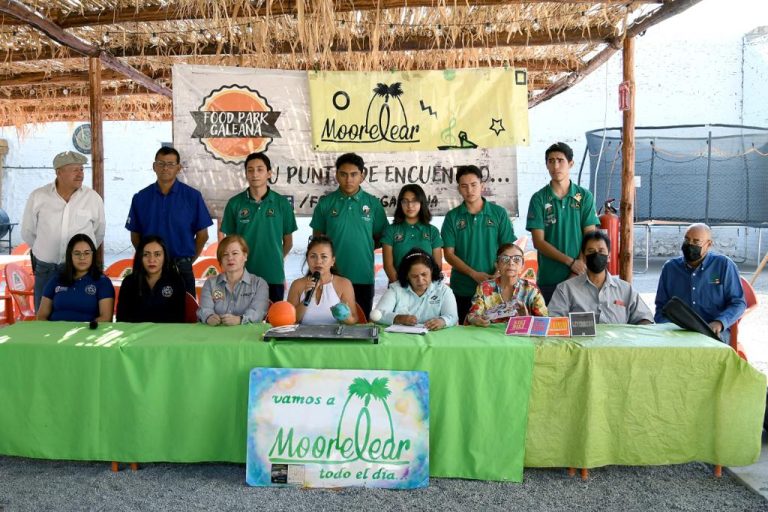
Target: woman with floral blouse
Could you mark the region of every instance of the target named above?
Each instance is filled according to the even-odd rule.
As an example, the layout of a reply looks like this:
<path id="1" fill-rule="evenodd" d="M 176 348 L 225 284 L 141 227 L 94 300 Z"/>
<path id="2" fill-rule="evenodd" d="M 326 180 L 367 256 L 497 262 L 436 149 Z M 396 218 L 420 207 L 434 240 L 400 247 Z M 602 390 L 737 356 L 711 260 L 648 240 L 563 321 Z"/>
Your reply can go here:
<path id="1" fill-rule="evenodd" d="M 535 284 L 521 278 L 524 265 L 524 254 L 522 249 L 514 244 L 508 243 L 500 246 L 497 252 L 495 279 L 482 282 L 477 288 L 467 318 L 467 324 L 485 327 L 492 323 L 506 322 L 511 316 L 549 316 L 543 297 Z"/>

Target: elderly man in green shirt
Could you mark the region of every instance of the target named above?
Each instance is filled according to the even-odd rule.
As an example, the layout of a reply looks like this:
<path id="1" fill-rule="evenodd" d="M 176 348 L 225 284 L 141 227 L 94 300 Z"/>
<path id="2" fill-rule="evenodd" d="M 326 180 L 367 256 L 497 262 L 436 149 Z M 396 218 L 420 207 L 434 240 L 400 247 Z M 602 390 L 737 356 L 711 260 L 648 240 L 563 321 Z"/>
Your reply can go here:
<path id="1" fill-rule="evenodd" d="M 482 197 L 483 186 L 481 169 L 473 165 L 466 165 L 457 167 L 456 176 L 459 192 L 464 200 L 461 205 L 449 211 L 444 220 L 441 233 L 443 238 L 445 259 L 453 267 L 451 275 L 451 287 L 456 298 L 459 324 L 463 323 L 469 309 L 478 284 L 494 278 L 496 253 L 499 246 L 516 240 L 507 211 L 502 207 L 488 201 Z"/>
<path id="2" fill-rule="evenodd" d="M 324 234 L 332 240 L 336 257 L 336 267 L 340 275 L 350 280 L 353 285 L 356 301 L 361 307 L 366 317 L 370 316 L 374 294 L 374 249 L 388 223 L 385 212 L 378 198 L 362 190 L 361 185 L 364 178 L 364 161 L 358 154 L 348 153 L 340 156 L 336 161 L 336 179 L 339 185 L 337 190 L 321 198 L 314 210 L 310 225 L 313 229 L 314 236 Z"/>
<path id="3" fill-rule="evenodd" d="M 245 172 L 248 188 L 234 196 L 227 202 L 220 230 L 226 235 L 238 234 L 244 238 L 249 246 L 248 259 L 246 265 L 248 272 L 264 279 L 269 287 L 269 300 L 275 302 L 283 300 L 285 289 L 284 259 L 293 246 L 292 232 L 298 230 L 293 209 L 287 198 L 269 188 L 269 180 L 272 175 L 271 161 L 265 153 L 252 153 L 245 159 Z"/>
<path id="4" fill-rule="evenodd" d="M 532 196 L 529 206 L 526 229 L 531 232 L 534 247 L 538 250 L 538 263 L 539 267 L 537 283 L 547 304 L 548 304 L 557 285 L 573 275 L 582 275 L 587 269 L 580 255 L 580 248 L 583 235 L 594 230 L 599 221 L 595 212 L 593 195 L 587 190 L 573 183 L 570 178 L 570 171 L 574 164 L 572 149 L 565 143 L 559 142 L 549 147 L 545 153 L 545 162 L 551 178 L 550 183 L 538 191 Z"/>

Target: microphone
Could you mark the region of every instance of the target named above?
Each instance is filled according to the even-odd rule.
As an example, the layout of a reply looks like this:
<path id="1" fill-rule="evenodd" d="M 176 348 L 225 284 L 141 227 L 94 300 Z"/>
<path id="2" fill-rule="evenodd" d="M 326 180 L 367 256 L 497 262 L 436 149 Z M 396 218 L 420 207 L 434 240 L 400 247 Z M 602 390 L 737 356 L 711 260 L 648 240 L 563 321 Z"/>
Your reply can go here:
<path id="1" fill-rule="evenodd" d="M 313 286 L 306 294 L 304 299 L 302 303 L 306 307 L 309 305 L 311 298 L 315 291 L 321 277 L 319 271 L 314 271 L 311 277 L 313 282 Z"/>
<path id="2" fill-rule="evenodd" d="M 98 328 L 98 321 L 94 319 L 95 320 L 93 320 L 89 322 L 89 329 L 94 330 Z"/>

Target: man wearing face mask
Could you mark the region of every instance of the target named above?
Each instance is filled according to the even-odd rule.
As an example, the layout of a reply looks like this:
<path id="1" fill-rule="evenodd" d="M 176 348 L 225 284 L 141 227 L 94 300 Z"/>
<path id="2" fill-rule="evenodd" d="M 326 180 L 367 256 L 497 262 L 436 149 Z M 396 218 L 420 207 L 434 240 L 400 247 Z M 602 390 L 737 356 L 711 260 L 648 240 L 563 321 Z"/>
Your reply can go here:
<path id="1" fill-rule="evenodd" d="M 610 240 L 601 230 L 587 232 L 582 238 L 581 253 L 585 255 L 586 265 L 586 273 L 562 282 L 558 285 L 548 306 L 549 316 L 566 316 L 572 312 L 595 312 L 595 322 L 606 324 L 653 324 L 653 316 L 650 310 L 630 284 L 611 274 L 606 270 L 610 249 Z"/>
<path id="2" fill-rule="evenodd" d="M 730 327 L 745 311 L 746 305 L 737 267 L 728 257 L 709 251 L 713 245 L 710 228 L 705 224 L 697 223 L 691 225 L 686 232 L 683 244 L 681 248 L 683 255 L 666 262 L 662 268 L 656 296 L 656 307 L 655 320 L 660 323 L 670 321 L 662 314 L 662 309 L 672 297 L 676 296 L 693 308 L 727 344 L 730 340 Z"/>

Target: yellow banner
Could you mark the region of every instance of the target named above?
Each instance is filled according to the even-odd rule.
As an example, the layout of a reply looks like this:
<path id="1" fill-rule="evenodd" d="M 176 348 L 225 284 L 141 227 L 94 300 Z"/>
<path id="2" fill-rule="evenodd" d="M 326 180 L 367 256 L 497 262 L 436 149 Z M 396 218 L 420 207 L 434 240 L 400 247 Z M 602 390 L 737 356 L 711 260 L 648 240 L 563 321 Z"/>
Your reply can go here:
<path id="1" fill-rule="evenodd" d="M 309 72 L 309 81 L 313 146 L 316 151 L 362 151 L 366 152 L 393 151 L 424 151 L 503 147 L 528 144 L 527 72 L 521 69 L 488 68 L 434 71 L 386 72 Z"/>

